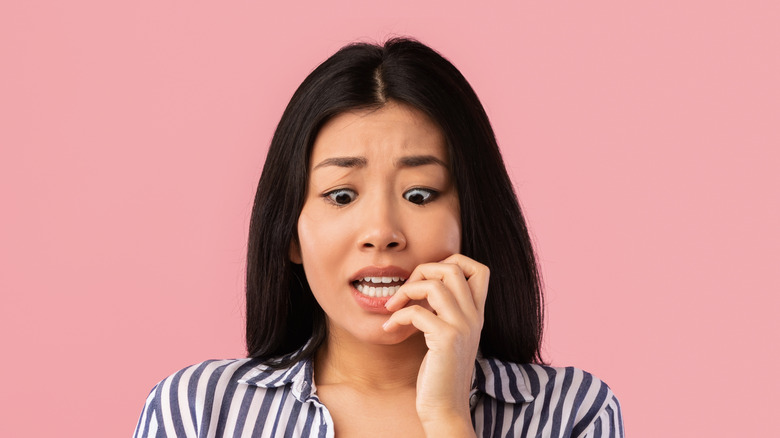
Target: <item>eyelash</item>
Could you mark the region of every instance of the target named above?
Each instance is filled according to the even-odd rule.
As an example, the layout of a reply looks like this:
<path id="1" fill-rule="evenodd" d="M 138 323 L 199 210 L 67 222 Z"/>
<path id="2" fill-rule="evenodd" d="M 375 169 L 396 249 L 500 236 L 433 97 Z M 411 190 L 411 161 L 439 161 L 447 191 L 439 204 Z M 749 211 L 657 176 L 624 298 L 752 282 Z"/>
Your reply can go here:
<path id="1" fill-rule="evenodd" d="M 327 192 L 322 195 L 325 200 L 333 205 L 337 207 L 343 207 L 353 202 L 357 195 L 355 191 L 350 189 L 340 188 Z M 335 195 L 341 192 L 351 192 L 354 194 L 350 202 L 344 204 L 336 202 L 334 195 Z"/>
<path id="2" fill-rule="evenodd" d="M 416 205 L 424 206 L 437 198 L 439 194 L 438 190 L 422 187 L 413 187 L 402 194 L 406 200 Z M 340 188 L 322 194 L 322 197 L 328 202 L 337 207 L 343 207 L 353 203 L 357 196 L 357 193 L 353 190 L 344 188 Z M 413 202 L 406 198 L 406 195 L 415 191 L 427 192 L 427 198 L 420 203 Z M 350 201 L 346 203 L 340 203 L 335 200 L 335 196 L 344 192 L 351 192 L 353 195 Z"/>

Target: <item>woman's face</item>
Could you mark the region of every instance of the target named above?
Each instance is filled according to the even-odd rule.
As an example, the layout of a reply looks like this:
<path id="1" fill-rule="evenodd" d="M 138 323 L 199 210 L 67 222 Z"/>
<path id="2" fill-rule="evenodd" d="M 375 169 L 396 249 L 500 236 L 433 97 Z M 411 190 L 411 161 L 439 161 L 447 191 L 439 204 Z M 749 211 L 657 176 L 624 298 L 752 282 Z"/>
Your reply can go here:
<path id="1" fill-rule="evenodd" d="M 423 113 L 406 105 L 390 102 L 378 110 L 346 112 L 331 119 L 320 131 L 311 154 L 306 198 L 297 226 L 299 244 L 291 247 L 291 260 L 302 264 L 315 298 L 327 314 L 331 336 L 350 336 L 364 342 L 390 344 L 403 341 L 417 330 L 410 326 L 391 334 L 385 333 L 381 326 L 389 316 L 383 305 L 418 264 L 438 261 L 460 251 L 461 228 L 457 192 L 450 174 L 444 138 L 438 127 Z"/>

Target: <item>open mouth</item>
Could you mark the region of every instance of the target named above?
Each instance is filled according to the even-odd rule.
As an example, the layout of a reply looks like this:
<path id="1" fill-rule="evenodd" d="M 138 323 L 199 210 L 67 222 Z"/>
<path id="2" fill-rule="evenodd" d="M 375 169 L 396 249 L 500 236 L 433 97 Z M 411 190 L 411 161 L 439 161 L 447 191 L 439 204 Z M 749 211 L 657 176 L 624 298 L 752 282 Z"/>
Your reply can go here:
<path id="1" fill-rule="evenodd" d="M 351 283 L 358 292 L 366 296 L 373 297 L 392 297 L 404 283 L 406 279 L 402 277 L 364 277 Z"/>

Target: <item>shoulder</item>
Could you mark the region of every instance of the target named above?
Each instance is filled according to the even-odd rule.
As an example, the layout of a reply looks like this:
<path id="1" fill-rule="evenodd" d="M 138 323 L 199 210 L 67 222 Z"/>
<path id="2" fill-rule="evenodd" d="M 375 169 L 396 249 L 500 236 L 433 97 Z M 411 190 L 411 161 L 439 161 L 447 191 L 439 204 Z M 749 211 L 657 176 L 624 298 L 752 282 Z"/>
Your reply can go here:
<path id="1" fill-rule="evenodd" d="M 547 430 L 546 435 L 555 436 L 593 437 L 601 436 L 600 431 L 615 431 L 617 436 L 622 436 L 622 416 L 618 399 L 607 384 L 592 374 L 575 367 L 557 367 L 535 364 L 519 364 L 491 358 L 479 358 L 475 371 L 475 386 L 489 397 L 488 402 L 493 405 L 492 416 L 502 409 L 516 419 L 515 426 L 523 427 L 527 433 L 533 431 L 539 432 Z"/>
<path id="2" fill-rule="evenodd" d="M 218 414 L 223 403 L 232 403 L 233 399 L 242 397 L 247 385 L 242 384 L 248 379 L 266 375 L 276 375 L 285 371 L 272 369 L 255 359 L 229 359 L 227 360 L 209 360 L 186 367 L 165 378 L 155 385 L 148 396 L 135 432 L 136 437 L 156 436 L 161 435 L 192 436 L 203 430 L 208 430 L 220 420 Z"/>

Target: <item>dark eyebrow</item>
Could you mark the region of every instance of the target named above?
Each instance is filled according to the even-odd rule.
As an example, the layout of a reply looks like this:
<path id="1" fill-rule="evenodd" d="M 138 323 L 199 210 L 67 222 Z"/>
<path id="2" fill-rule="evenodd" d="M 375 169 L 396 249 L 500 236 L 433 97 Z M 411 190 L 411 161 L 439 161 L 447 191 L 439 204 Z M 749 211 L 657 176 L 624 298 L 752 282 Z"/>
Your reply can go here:
<path id="1" fill-rule="evenodd" d="M 328 166 L 333 166 L 349 168 L 360 167 L 365 167 L 367 164 L 367 159 L 364 157 L 333 157 L 324 160 L 316 165 L 313 170 L 323 167 Z"/>
<path id="2" fill-rule="evenodd" d="M 333 166 L 347 168 L 357 168 L 366 167 L 368 163 L 366 157 L 332 157 L 324 160 L 317 164 L 312 170 L 328 166 Z M 417 167 L 427 165 L 436 164 L 441 166 L 447 168 L 447 164 L 437 157 L 430 155 L 415 155 L 413 156 L 407 156 L 399 158 L 395 163 L 396 167 Z"/>
<path id="3" fill-rule="evenodd" d="M 396 161 L 396 167 L 416 167 L 433 164 L 437 164 L 443 167 L 448 168 L 447 164 L 440 159 L 434 156 L 430 155 L 417 155 L 413 156 L 408 156 L 402 157 Z"/>

